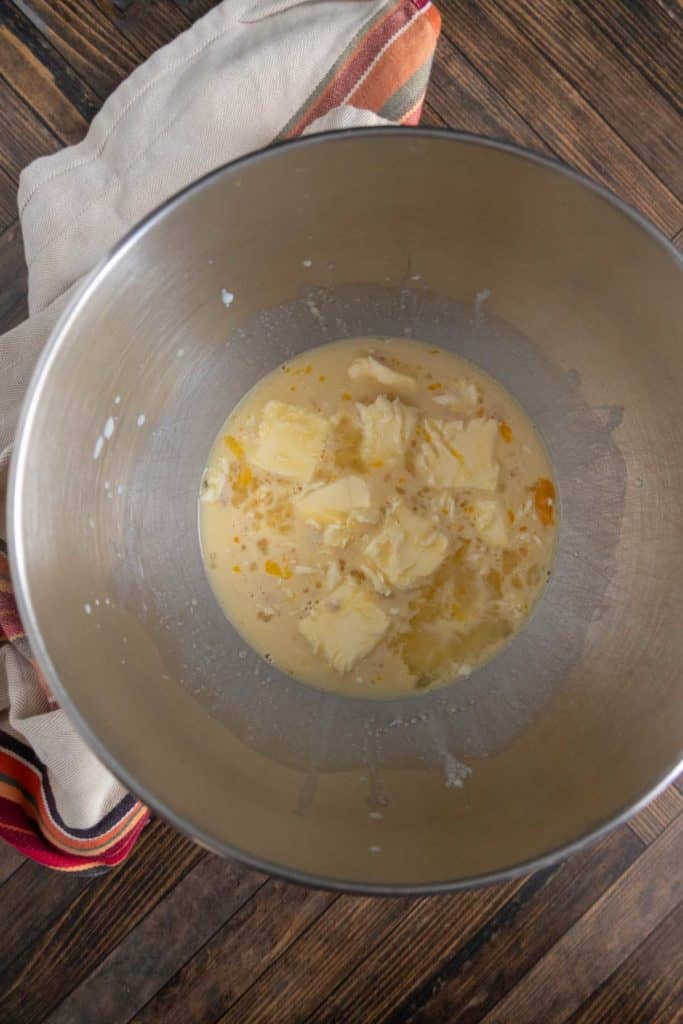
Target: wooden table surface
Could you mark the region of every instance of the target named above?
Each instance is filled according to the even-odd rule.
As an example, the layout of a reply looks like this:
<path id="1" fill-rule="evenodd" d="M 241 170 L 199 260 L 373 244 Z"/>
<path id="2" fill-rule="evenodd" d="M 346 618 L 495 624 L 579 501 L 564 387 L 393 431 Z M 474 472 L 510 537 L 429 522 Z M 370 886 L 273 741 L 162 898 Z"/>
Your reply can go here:
<path id="1" fill-rule="evenodd" d="M 0 847 L 0 1021 L 4 1024 L 212 1024 L 220 1022 L 340 1022 L 536 1024 L 683 1021 L 683 784 L 680 780 L 635 819 L 563 865 L 484 890 L 440 897 L 385 900 L 335 895 L 284 884 L 208 854 L 158 820 L 148 826 L 126 866 L 94 880 L 49 872 Z M 677 0 L 440 0 L 444 23 L 423 120 L 513 141 L 562 159 L 606 185 L 647 214 L 664 233 L 683 245 L 681 126 L 677 106 L 683 81 L 683 37 Z M 104 99 L 136 65 L 214 4 L 206 0 L 0 0 L 0 332 L 25 317 L 25 272 L 14 197 L 20 169 L 34 158 L 79 140 Z"/>

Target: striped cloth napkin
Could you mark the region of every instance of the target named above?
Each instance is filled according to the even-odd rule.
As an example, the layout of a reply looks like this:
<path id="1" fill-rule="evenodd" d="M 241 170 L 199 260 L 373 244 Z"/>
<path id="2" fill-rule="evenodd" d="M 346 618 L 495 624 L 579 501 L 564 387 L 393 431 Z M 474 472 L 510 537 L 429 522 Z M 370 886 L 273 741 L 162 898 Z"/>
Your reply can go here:
<path id="1" fill-rule="evenodd" d="M 157 52 L 109 97 L 81 143 L 34 162 L 22 173 L 18 198 L 29 278 L 29 319 L 0 340 L 0 511 L 20 403 L 36 359 L 55 321 L 81 279 L 130 227 L 167 197 L 215 167 L 274 141 L 325 130 L 390 123 L 415 124 L 419 119 L 441 21 L 430 0 L 226 0 L 170 44 Z M 0 539 L 0 836 L 26 855 L 56 870 L 97 871 L 120 863 L 128 854 L 149 817 L 147 808 L 128 794 L 89 750 L 54 701 L 32 656 L 14 601 L 6 551 Z"/>

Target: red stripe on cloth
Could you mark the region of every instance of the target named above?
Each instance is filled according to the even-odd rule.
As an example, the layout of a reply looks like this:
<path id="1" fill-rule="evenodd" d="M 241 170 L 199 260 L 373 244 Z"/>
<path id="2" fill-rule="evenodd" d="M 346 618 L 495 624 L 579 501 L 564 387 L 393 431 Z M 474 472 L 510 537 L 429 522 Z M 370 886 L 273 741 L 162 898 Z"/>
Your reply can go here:
<path id="1" fill-rule="evenodd" d="M 148 814 L 141 818 L 117 843 L 104 853 L 88 857 L 78 856 L 59 850 L 43 836 L 18 805 L 0 796 L 0 837 L 12 845 L 22 854 L 46 866 L 62 871 L 88 871 L 94 868 L 113 867 L 125 860 L 149 818 Z"/>
<path id="2" fill-rule="evenodd" d="M 44 791 L 41 770 L 10 751 L 0 749 L 0 837 L 12 845 L 24 855 L 57 870 L 82 871 L 116 865 L 126 858 L 149 817 L 149 810 L 137 801 L 114 824 L 102 827 L 100 832 L 86 837 L 75 835 L 55 822 Z M 0 641 L 11 643 L 20 658 L 25 658 L 35 671 L 39 683 L 52 706 L 56 706 L 39 667 L 32 661 L 14 597 L 7 558 L 0 552 Z"/>

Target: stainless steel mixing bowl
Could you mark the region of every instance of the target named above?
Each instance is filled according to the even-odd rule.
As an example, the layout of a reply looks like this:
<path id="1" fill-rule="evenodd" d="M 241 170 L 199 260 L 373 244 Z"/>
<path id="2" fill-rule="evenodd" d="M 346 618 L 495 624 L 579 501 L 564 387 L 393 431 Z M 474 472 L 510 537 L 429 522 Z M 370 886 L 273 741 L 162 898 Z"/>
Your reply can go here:
<path id="1" fill-rule="evenodd" d="M 675 251 L 654 229 L 603 191 L 550 162 L 505 146 L 428 130 L 386 130 L 319 137 L 272 149 L 217 171 L 166 204 L 138 227 L 94 273 L 56 329 L 34 377 L 20 423 L 11 490 L 12 562 L 27 630 L 44 672 L 80 730 L 110 768 L 152 807 L 208 847 L 297 879 L 369 891 L 428 891 L 500 877 L 550 861 L 614 823 L 666 784 L 679 767 L 683 729 L 683 547 L 680 524 L 683 495 L 683 278 Z M 297 683 L 258 658 L 224 618 L 205 577 L 198 541 L 196 498 L 205 457 L 227 412 L 262 374 L 301 350 L 340 337 L 378 334 L 411 336 L 461 352 L 495 376 L 518 397 L 548 444 L 562 495 L 562 525 L 553 577 L 537 612 L 511 646 L 484 669 L 439 691 L 388 702 L 346 699 Z"/>

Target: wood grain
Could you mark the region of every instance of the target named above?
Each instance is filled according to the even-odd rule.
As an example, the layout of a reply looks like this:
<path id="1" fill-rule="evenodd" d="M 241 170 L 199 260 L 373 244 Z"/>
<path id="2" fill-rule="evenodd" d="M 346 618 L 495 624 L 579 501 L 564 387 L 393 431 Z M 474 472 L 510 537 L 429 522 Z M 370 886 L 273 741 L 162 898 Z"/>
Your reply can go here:
<path id="1" fill-rule="evenodd" d="M 133 51 L 129 43 L 98 10 L 84 0 L 13 0 L 15 5 L 88 84 L 92 90 L 100 99 L 104 99 L 134 68 L 139 62 L 139 55 Z"/>
<path id="2" fill-rule="evenodd" d="M 0 234 L 0 331 L 10 329 L 6 325 L 17 309 L 26 310 L 26 285 L 27 271 L 24 258 L 23 246 L 19 222 L 16 220 Z"/>
<path id="3" fill-rule="evenodd" d="M 166 899 L 161 901 L 47 1019 L 46 1024 L 92 1024 L 93 1007 L 97 1006 L 97 1024 L 126 1024 L 134 1014 L 153 998 L 162 987 L 246 902 L 266 881 L 265 877 L 234 863 L 208 855 L 179 882 Z"/>
<path id="4" fill-rule="evenodd" d="M 35 158 L 55 152 L 61 145 L 57 137 L 6 82 L 0 78 L 0 110 L 2 110 L 3 129 L 0 133 L 0 163 L 12 181 L 15 189 L 22 169 Z"/>
<path id="5" fill-rule="evenodd" d="M 10 331 L 21 324 L 26 319 L 27 313 L 27 306 L 25 300 L 24 302 L 10 308 L 5 314 L 0 322 L 0 332 Z"/>
<path id="6" fill-rule="evenodd" d="M 25 861 L 25 858 L 9 845 L 0 841 L 0 887 L 12 876 Z M 0 896 L 0 904 L 2 900 L 2 896 Z"/>
<path id="7" fill-rule="evenodd" d="M 681 85 L 683 78 L 683 34 L 681 22 L 681 6 L 679 0 L 673 0 L 665 14 L 658 0 L 611 0 L 607 3 L 596 3 L 592 0 L 575 0 L 578 6 L 609 36 L 624 55 L 660 92 L 662 96 L 679 110 L 683 109 Z"/>
<path id="8" fill-rule="evenodd" d="M 353 1024 L 374 1021 L 393 999 L 396 985 L 407 986 L 424 972 L 432 970 L 462 938 L 474 931 L 489 914 L 495 912 L 523 883 L 517 880 L 498 887 L 434 898 L 381 901 L 342 896 L 298 945 L 234 1007 L 221 1018 L 220 1024 L 244 1024 L 272 1018 L 276 1011 L 283 1015 L 281 1024 L 294 1024 L 298 1021 Z"/>
<path id="9" fill-rule="evenodd" d="M 641 161 L 599 114 L 560 73 L 555 66 L 513 23 L 495 0 L 463 0 L 456 5 L 446 5 L 443 9 L 444 31 L 473 64 L 545 141 L 556 155 L 615 191 L 650 217 L 669 236 L 683 225 L 683 210 L 679 202 L 646 164 Z M 492 38 L 497 42 L 494 48 L 488 43 Z"/>
<path id="10" fill-rule="evenodd" d="M 143 1010 L 133 1018 L 136 1024 L 185 1024 L 189 1021 L 215 1022 L 228 1005 L 238 999 L 319 916 L 336 898 L 331 894 L 309 890 L 279 881 L 271 880 L 257 892 L 175 976 Z"/>
<path id="11" fill-rule="evenodd" d="M 16 183 L 4 168 L 2 164 L 2 157 L 0 157 L 0 232 L 3 232 L 15 222 L 17 215 L 16 188 Z"/>
<path id="12" fill-rule="evenodd" d="M 658 178 L 678 197 L 683 193 L 683 126 L 675 110 L 641 72 L 622 53 L 616 44 L 571 0 L 498 0 L 513 22 L 559 70 L 565 78 L 601 115 L 643 162 L 653 168 Z M 637 105 L 632 101 L 635 94 L 638 98 Z"/>
<path id="13" fill-rule="evenodd" d="M 19 9 L 7 0 L 0 0 L 0 50 L 2 57 L 0 68 L 2 75 L 22 98 L 63 143 L 71 144 L 81 139 L 90 121 L 99 107 L 97 96 Z"/>
<path id="14" fill-rule="evenodd" d="M 646 937 L 681 901 L 683 886 L 681 867 L 683 860 L 683 818 L 679 817 L 637 860 L 529 972 L 507 997 L 482 1019 L 485 1024 L 537 1024 L 540 1019 L 546 1024 L 562 1024 L 631 954 Z"/>
<path id="15" fill-rule="evenodd" d="M 106 0 L 101 5 L 93 4 L 99 11 L 103 9 L 106 15 L 134 49 L 140 58 L 144 58 L 157 49 L 169 42 L 186 29 L 191 22 L 173 0 L 153 0 L 153 14 L 152 18 L 146 4 L 131 3 L 122 10 Z"/>
<path id="16" fill-rule="evenodd" d="M 175 2 L 182 11 L 188 15 L 191 20 L 194 20 L 206 13 L 218 4 L 221 0 L 175 0 Z"/>
<path id="17" fill-rule="evenodd" d="M 557 868 L 533 876 L 452 958 L 403 1004 L 399 1004 L 387 1019 L 387 1024 L 436 1024 L 441 1021 L 456 1021 L 460 1024 L 475 1024 L 520 982 L 528 972 L 640 855 L 644 845 L 626 828 L 622 828 L 588 850 L 582 851 Z"/>
<path id="18" fill-rule="evenodd" d="M 433 127 L 448 128 L 447 121 L 437 111 L 428 99 L 426 99 L 423 108 L 421 120 L 421 124 L 426 126 Z"/>
<path id="19" fill-rule="evenodd" d="M 382 944 L 419 904 L 409 899 L 378 900 L 369 898 L 342 896 L 320 917 L 301 939 L 282 956 L 272 969 L 250 988 L 242 998 L 221 1017 L 221 1022 L 242 1022 L 263 1020 L 278 1014 L 282 1024 L 287 1024 L 306 1019 L 345 976 L 364 964 L 373 949 Z"/>
<path id="20" fill-rule="evenodd" d="M 108 873 L 97 885 L 89 886 L 85 880 L 81 881 L 82 890 L 51 923 L 34 942 L 28 955 L 17 956 L 0 975 L 0 990 L 3 994 L 3 1012 L 10 1021 L 15 1017 L 27 1023 L 37 1024 L 118 945 L 138 922 L 206 855 L 200 848 L 159 821 L 155 821 L 144 830 L 136 848 L 136 856 L 116 871 Z M 55 875 L 56 882 L 63 882 L 63 876 Z M 2 890 L 12 887 L 13 877 Z M 17 876 L 26 869 L 20 867 Z"/>
<path id="21" fill-rule="evenodd" d="M 48 871 L 28 859 L 8 879 L 2 887 L 0 899 L 3 926 L 0 930 L 0 992 L 4 992 L 2 979 L 11 968 L 12 964 L 29 956 L 29 950 L 52 925 L 93 882 L 92 878 Z"/>
<path id="22" fill-rule="evenodd" d="M 653 842 L 683 811 L 683 797 L 674 784 L 666 789 L 663 793 L 629 821 L 629 826 L 641 839 L 646 844 Z"/>
<path id="23" fill-rule="evenodd" d="M 640 1024 L 657 1021 L 680 1022 L 683 1016 L 683 908 L 681 904 L 661 923 L 621 966 L 571 1018 L 568 1024 L 603 1024 L 610 1021 L 617 1021 L 621 1024 Z"/>
<path id="24" fill-rule="evenodd" d="M 438 43 L 428 91 L 429 104 L 438 112 L 449 127 L 515 142 L 521 145 L 541 151 L 548 150 L 542 139 L 517 113 L 446 37 L 442 35 Z"/>

